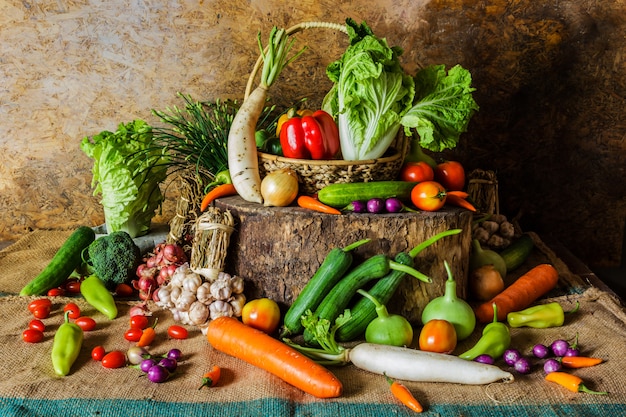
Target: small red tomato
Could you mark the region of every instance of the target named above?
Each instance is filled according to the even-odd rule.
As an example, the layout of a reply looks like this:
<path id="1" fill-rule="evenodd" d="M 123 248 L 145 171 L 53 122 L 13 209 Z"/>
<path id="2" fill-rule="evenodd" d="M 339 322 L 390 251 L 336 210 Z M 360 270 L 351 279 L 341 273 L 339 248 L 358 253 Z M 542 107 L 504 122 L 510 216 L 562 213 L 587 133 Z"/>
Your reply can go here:
<path id="1" fill-rule="evenodd" d="M 49 317 L 50 313 L 50 307 L 42 306 L 35 308 L 32 312 L 33 316 L 38 319 L 44 319 Z"/>
<path id="2" fill-rule="evenodd" d="M 138 342 L 141 338 L 143 331 L 142 329 L 134 329 L 132 328 L 127 330 L 124 334 L 124 338 L 129 341 L 134 342 Z"/>
<path id="3" fill-rule="evenodd" d="M 91 354 L 92 359 L 96 361 L 101 361 L 105 355 L 107 353 L 106 352 L 103 346 L 99 345 L 92 349 Z"/>
<path id="4" fill-rule="evenodd" d="M 53 288 L 49 290 L 48 289 L 47 296 L 52 297 L 62 296 L 65 294 L 65 290 L 63 288 L 57 287 L 58 288 Z"/>
<path id="5" fill-rule="evenodd" d="M 63 309 L 64 313 L 69 311 L 68 317 L 71 319 L 76 319 L 80 317 L 81 316 L 81 312 L 79 306 L 76 304 L 71 302 L 67 304 L 66 304 Z"/>
<path id="6" fill-rule="evenodd" d="M 445 161 L 445 162 L 438 164 L 434 171 L 436 181 L 443 185 L 446 190 L 455 191 L 462 191 L 465 186 L 465 172 L 463 167 L 459 162 L 453 161 Z"/>
<path id="7" fill-rule="evenodd" d="M 76 324 L 84 331 L 91 331 L 95 329 L 97 324 L 95 320 L 91 317 L 81 316 L 75 320 L 75 324 Z"/>
<path id="8" fill-rule="evenodd" d="M 260 298 L 247 302 L 242 309 L 242 322 L 247 325 L 269 334 L 273 333 L 278 327 L 280 320 L 280 310 L 278 304 L 273 300 L 266 298 Z"/>
<path id="9" fill-rule="evenodd" d="M 430 181 L 434 179 L 434 172 L 431 166 L 425 162 L 421 161 L 419 162 L 405 162 L 400 172 L 400 180 L 410 182 L 415 182 Z"/>
<path id="10" fill-rule="evenodd" d="M 79 294 L 80 292 L 80 285 L 81 285 L 80 281 L 76 280 L 70 280 L 72 281 L 68 281 L 65 285 L 65 289 L 68 293 L 73 294 Z"/>
<path id="11" fill-rule="evenodd" d="M 174 339 L 181 339 L 179 340 L 185 339 L 188 337 L 188 333 L 187 329 L 181 326 L 177 325 L 171 325 L 168 329 L 168 336 Z"/>
<path id="12" fill-rule="evenodd" d="M 41 332 L 44 332 L 45 330 L 45 325 L 41 320 L 37 319 L 34 319 L 29 322 L 29 329 L 37 330 Z"/>
<path id="13" fill-rule="evenodd" d="M 425 324 L 422 329 L 419 336 L 419 346 L 420 350 L 439 353 L 449 354 L 455 349 L 457 342 L 457 337 L 454 325 L 446 320 L 436 319 L 432 319 Z"/>
<path id="14" fill-rule="evenodd" d="M 142 315 L 136 315 L 130 317 L 130 328 L 133 329 L 138 329 L 142 330 L 148 327 L 149 325 L 149 321 L 147 317 Z"/>
<path id="15" fill-rule="evenodd" d="M 446 192 L 442 185 L 434 181 L 425 181 L 419 183 L 412 189 L 411 198 L 412 203 L 418 208 L 425 211 L 436 211 L 440 209 L 444 206 L 446 199 Z"/>
<path id="16" fill-rule="evenodd" d="M 44 307 L 48 307 L 46 308 L 51 309 L 52 305 L 52 303 L 50 299 L 46 298 L 40 298 L 35 300 L 34 300 L 29 303 L 28 308 L 29 311 L 32 312 L 37 308 Z"/>
<path id="17" fill-rule="evenodd" d="M 22 333 L 22 338 L 25 342 L 30 343 L 38 343 L 42 341 L 44 337 L 44 335 L 42 331 L 30 328 L 25 330 Z"/>
<path id="18" fill-rule="evenodd" d="M 120 368 L 126 365 L 126 357 L 125 353 L 119 350 L 115 350 L 110 352 L 103 356 L 101 361 L 103 367 L 111 369 Z"/>
<path id="19" fill-rule="evenodd" d="M 133 289 L 130 285 L 123 283 L 116 285 L 115 293 L 117 297 L 128 297 L 132 296 L 134 293 Z"/>

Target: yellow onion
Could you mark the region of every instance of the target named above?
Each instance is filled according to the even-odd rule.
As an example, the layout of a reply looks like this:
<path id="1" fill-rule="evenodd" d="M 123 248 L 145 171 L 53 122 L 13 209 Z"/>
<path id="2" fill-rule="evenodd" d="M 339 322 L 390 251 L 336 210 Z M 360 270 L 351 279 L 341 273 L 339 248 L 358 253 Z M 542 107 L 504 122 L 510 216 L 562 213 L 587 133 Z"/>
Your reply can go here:
<path id="1" fill-rule="evenodd" d="M 287 206 L 293 202 L 297 196 L 298 192 L 298 178 L 296 172 L 289 168 L 284 168 L 268 173 L 263 179 L 261 183 L 261 192 L 265 206 L 270 206 L 283 207 Z"/>

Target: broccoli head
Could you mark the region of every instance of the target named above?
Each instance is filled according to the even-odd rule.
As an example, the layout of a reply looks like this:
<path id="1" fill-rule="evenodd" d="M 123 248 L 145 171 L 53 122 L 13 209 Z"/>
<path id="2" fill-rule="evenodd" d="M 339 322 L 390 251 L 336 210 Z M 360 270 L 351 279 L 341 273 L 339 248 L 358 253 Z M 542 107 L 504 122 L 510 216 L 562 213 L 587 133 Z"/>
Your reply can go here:
<path id="1" fill-rule="evenodd" d="M 136 269 L 141 260 L 141 254 L 139 248 L 128 233 L 124 231 L 117 231 L 101 237 L 92 242 L 87 249 L 88 255 L 87 262 L 93 271 L 104 283 L 109 290 L 114 291 L 118 284 L 124 283 L 130 280 L 135 274 Z"/>

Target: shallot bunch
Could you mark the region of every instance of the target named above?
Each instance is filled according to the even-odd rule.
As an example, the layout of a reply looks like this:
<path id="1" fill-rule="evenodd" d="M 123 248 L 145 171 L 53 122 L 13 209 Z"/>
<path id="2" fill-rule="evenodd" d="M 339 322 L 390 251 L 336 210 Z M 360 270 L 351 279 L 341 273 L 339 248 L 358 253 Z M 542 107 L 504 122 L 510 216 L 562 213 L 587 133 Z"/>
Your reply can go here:
<path id="1" fill-rule="evenodd" d="M 240 317 L 246 299 L 243 293 L 244 283 L 241 277 L 220 271 L 217 277 L 213 282 L 204 281 L 203 276 L 195 272 L 185 263 L 177 268 L 168 282 L 158 288 L 153 298 L 157 306 L 168 309 L 172 312 L 174 320 L 185 324 L 198 326 L 206 335 L 206 329 L 210 321 L 222 316 Z"/>
<path id="2" fill-rule="evenodd" d="M 156 246 L 153 254 L 144 260 L 144 262 L 137 267 L 136 274 L 138 279 L 132 281 L 133 287 L 139 291 L 139 298 L 144 301 L 153 298 L 153 295 L 157 288 L 166 283 L 173 275 L 177 268 L 188 260 L 183 248 L 175 244 L 160 243 Z"/>

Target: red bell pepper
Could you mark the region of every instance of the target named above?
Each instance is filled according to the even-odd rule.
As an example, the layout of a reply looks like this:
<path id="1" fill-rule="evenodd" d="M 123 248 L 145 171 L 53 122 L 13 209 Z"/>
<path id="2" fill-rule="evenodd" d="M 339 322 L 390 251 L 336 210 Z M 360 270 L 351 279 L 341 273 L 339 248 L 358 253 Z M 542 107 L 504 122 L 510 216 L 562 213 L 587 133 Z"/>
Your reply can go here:
<path id="1" fill-rule="evenodd" d="M 282 124 L 280 135 L 280 140 L 284 156 L 289 158 L 304 159 L 331 159 L 335 157 L 339 151 L 340 147 L 338 127 L 331 115 L 322 110 L 317 110 L 311 115 L 300 117 L 292 117 Z"/>

